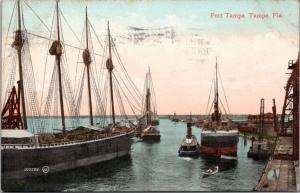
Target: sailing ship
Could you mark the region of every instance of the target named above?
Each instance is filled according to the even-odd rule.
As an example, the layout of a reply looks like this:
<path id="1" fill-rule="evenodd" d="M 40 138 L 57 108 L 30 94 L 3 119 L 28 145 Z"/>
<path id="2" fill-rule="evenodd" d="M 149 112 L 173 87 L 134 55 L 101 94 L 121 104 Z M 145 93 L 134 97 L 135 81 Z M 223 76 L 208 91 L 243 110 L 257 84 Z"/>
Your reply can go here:
<path id="1" fill-rule="evenodd" d="M 221 157 L 222 155 L 233 156 L 237 156 L 237 144 L 239 140 L 239 134 L 238 130 L 234 126 L 232 122 L 228 117 L 224 119 L 221 113 L 221 109 L 219 107 L 219 103 L 218 78 L 218 64 L 216 58 L 215 72 L 214 89 L 215 87 L 214 94 L 214 98 L 212 106 L 213 107 L 213 111 L 211 115 L 208 120 L 204 120 L 201 135 L 201 154 L 209 156 L 217 157 Z M 226 111 L 221 101 L 221 103 L 226 114 Z M 225 97 L 227 102 L 226 95 Z"/>
<path id="2" fill-rule="evenodd" d="M 143 104 L 144 108 L 143 116 L 139 121 L 139 127 L 136 131 L 136 135 L 145 141 L 159 141 L 161 137 L 159 129 L 159 120 L 156 109 L 156 102 L 154 90 L 150 68 L 148 68 L 148 73 L 147 71 L 144 89 L 145 90 L 144 105 Z"/>
<path id="3" fill-rule="evenodd" d="M 108 73 L 109 87 L 111 110 L 111 117 L 112 123 L 102 127 L 97 126 L 94 122 L 91 92 L 91 84 L 94 89 L 95 97 L 100 97 L 99 90 L 95 85 L 94 79 L 90 70 L 92 61 L 90 39 L 90 30 L 91 24 L 88 18 L 87 7 L 85 18 L 86 43 L 82 53 L 85 72 L 87 76 L 90 125 L 84 126 L 77 126 L 73 128 L 68 128 L 66 124 L 65 111 L 66 106 L 73 111 L 73 116 L 79 113 L 77 103 L 74 102 L 69 86 L 66 82 L 62 60 L 64 43 L 61 38 L 61 24 L 60 17 L 61 11 L 57 0 L 53 17 L 56 22 L 56 39 L 52 44 L 49 51 L 50 55 L 55 56 L 55 63 L 46 104 L 45 111 L 49 114 L 50 110 L 51 98 L 59 103 L 60 109 L 61 127 L 48 131 L 45 124 L 45 120 L 40 114 L 37 107 L 36 91 L 29 92 L 28 90 L 34 88 L 34 84 L 27 84 L 35 80 L 33 74 L 27 74 L 25 68 L 30 69 L 25 62 L 24 56 L 28 56 L 29 52 L 28 33 L 24 25 L 23 15 L 21 5 L 24 6 L 23 2 L 17 0 L 15 4 L 16 8 L 16 22 L 18 27 L 14 34 L 14 41 L 12 45 L 17 53 L 19 73 L 18 87 L 11 86 L 10 92 L 2 111 L 1 132 L 1 145 L 2 179 L 17 178 L 22 178 L 45 175 L 52 173 L 106 161 L 130 154 L 133 134 L 134 134 L 134 125 L 130 124 L 121 124 L 116 122 L 114 102 L 114 89 L 117 91 L 112 78 L 116 77 L 113 72 L 114 68 L 112 56 L 113 41 L 110 34 L 109 23 L 108 26 L 108 58 L 106 61 L 106 69 Z M 49 122 L 52 123 L 59 118 L 50 115 Z M 95 103 L 102 108 L 103 100 L 95 100 Z M 38 124 L 29 124 L 28 122 L 38 121 Z M 35 131 L 32 127 L 37 125 L 40 126 Z M 58 111 L 59 108 L 54 107 L 54 111 Z M 52 97 L 57 92 L 58 97 Z M 64 93 L 63 90 L 68 90 L 68 93 Z M 71 102 L 67 101 L 64 105 L 65 100 L 69 99 Z M 36 116 L 32 111 L 36 110 Z M 29 112 L 31 117 L 27 116 Z M 79 90 L 83 90 L 80 86 Z"/>
<path id="4" fill-rule="evenodd" d="M 198 143 L 196 136 L 192 134 L 192 130 L 191 126 L 192 126 L 190 122 L 188 122 L 187 125 L 187 133 L 185 137 L 183 139 L 181 143 L 180 147 L 178 151 L 179 156 L 191 157 L 195 157 L 199 155 L 200 151 L 200 146 Z"/>

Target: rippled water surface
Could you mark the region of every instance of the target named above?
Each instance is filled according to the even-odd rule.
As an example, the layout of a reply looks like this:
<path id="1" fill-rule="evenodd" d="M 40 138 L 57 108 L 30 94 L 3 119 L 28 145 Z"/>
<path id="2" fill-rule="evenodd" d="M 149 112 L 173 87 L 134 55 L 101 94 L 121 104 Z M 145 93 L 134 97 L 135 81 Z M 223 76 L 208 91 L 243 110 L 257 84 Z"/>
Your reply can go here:
<path id="1" fill-rule="evenodd" d="M 238 146 L 238 160 L 234 162 L 228 160 L 210 159 L 204 157 L 192 158 L 183 158 L 179 157 L 177 152 L 181 141 L 185 134 L 186 130 L 186 125 L 182 123 L 175 124 L 167 119 L 161 119 L 160 124 L 161 136 L 161 142 L 152 144 L 141 142 L 135 139 L 130 156 L 125 157 L 87 167 L 72 170 L 59 173 L 50 176 L 26 180 L 10 181 L 2 181 L 2 189 L 6 190 L 23 191 L 115 191 L 144 191 L 162 191 L 166 190 L 175 191 L 251 191 L 258 180 L 265 163 L 264 161 L 256 161 L 247 158 L 247 152 L 252 142 L 240 138 Z M 219 165 L 219 173 L 203 179 L 202 172 L 212 165 Z M 193 132 L 197 137 L 199 141 L 201 129 L 194 127 Z"/>

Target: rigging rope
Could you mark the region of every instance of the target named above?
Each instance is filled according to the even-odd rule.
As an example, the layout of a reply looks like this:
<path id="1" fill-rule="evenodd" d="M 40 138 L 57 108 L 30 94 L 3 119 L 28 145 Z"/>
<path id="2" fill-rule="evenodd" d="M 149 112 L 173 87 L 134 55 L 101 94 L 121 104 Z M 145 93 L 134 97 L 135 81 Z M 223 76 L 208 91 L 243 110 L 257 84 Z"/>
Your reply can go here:
<path id="1" fill-rule="evenodd" d="M 116 71 L 117 73 L 118 74 L 120 79 L 129 93 L 132 97 L 132 98 L 136 103 L 139 107 L 140 109 L 141 107 L 140 100 L 139 99 L 135 99 L 137 98 L 135 97 L 127 86 L 126 83 L 125 83 L 117 69 L 115 69 L 115 73 Z"/>
<path id="2" fill-rule="evenodd" d="M 120 88 L 123 94 L 127 100 L 130 108 L 132 109 L 132 111 L 136 117 L 136 114 L 132 107 L 133 107 L 139 111 L 140 111 L 140 108 L 137 107 L 132 103 L 131 102 L 120 85 L 120 84 L 115 75 L 114 73 L 113 76 L 117 85 L 119 85 Z"/>
<path id="3" fill-rule="evenodd" d="M 80 41 L 80 40 L 70 25 L 66 19 L 63 13 L 59 7 L 60 16 L 61 14 L 63 18 L 69 28 L 73 34 L 76 38 L 79 43 Z"/>
<path id="4" fill-rule="evenodd" d="M 23 60 L 22 62 L 23 72 L 24 77 L 23 78 L 23 87 L 25 94 L 24 93 L 26 99 L 27 113 L 27 119 L 31 127 L 27 128 L 29 129 L 35 134 L 41 130 L 40 113 L 38 106 L 38 102 L 37 97 L 35 79 L 35 74 L 33 68 L 31 57 L 31 55 L 29 47 L 30 47 L 27 35 L 27 30 L 24 24 L 23 6 L 21 6 L 21 16 L 23 27 L 23 33 L 22 35 L 24 39 L 24 43 L 22 49 L 22 54 L 21 56 Z"/>
<path id="5" fill-rule="evenodd" d="M 121 96 L 118 89 L 118 85 L 115 83 L 115 79 L 113 80 L 114 82 L 114 89 L 113 87 L 115 95 L 117 99 L 116 101 L 117 101 L 119 108 L 121 119 L 122 117 L 126 119 L 127 119 L 127 118 L 124 107 Z"/>
<path id="6" fill-rule="evenodd" d="M 49 32 L 51 33 L 51 31 L 41 18 L 39 16 L 32 8 L 26 1 L 23 1 L 24 3 L 34 14 L 44 26 L 48 31 Z"/>
<path id="7" fill-rule="evenodd" d="M 15 1 L 15 2 L 12 13 L 10 17 L 10 19 L 7 32 L 6 35 L 5 42 L 4 46 L 5 44 L 4 48 L 4 52 L 3 56 L 5 59 L 6 55 L 6 50 L 7 46 L 8 36 L 10 29 L 12 20 L 14 13 L 14 12 L 16 8 L 17 1 Z M 5 64 L 6 66 L 5 62 L 3 68 L 5 68 Z"/>
<path id="8" fill-rule="evenodd" d="M 43 105 L 44 91 L 45 84 L 46 74 L 47 69 L 48 57 L 49 56 L 48 51 L 50 47 L 51 43 L 50 38 L 51 40 L 52 35 L 52 31 L 54 23 L 54 11 L 53 13 L 51 25 L 50 36 L 48 42 L 47 50 L 46 51 L 46 59 L 44 64 L 44 68 L 42 88 L 41 100 L 40 111 L 41 113 L 42 109 L 41 111 Z"/>
<path id="9" fill-rule="evenodd" d="M 31 32 L 27 32 L 27 34 L 37 37 L 43 39 L 52 41 L 56 41 L 54 39 L 50 39 L 46 37 L 36 34 L 35 34 Z M 83 50 L 85 50 L 81 48 L 76 46 L 71 45 L 62 41 L 60 42 L 64 45 L 75 49 Z M 95 55 L 99 56 L 103 56 L 101 54 L 95 53 Z"/>
<path id="10" fill-rule="evenodd" d="M 80 63 L 79 60 L 80 55 L 81 51 L 80 49 L 78 52 L 76 65 L 74 84 L 74 93 L 76 93 L 76 89 L 75 91 L 76 87 L 78 70 L 78 64 Z M 81 35 L 80 46 L 79 44 L 80 48 L 82 47 L 83 39 L 84 27 Z"/>
<path id="11" fill-rule="evenodd" d="M 225 90 L 223 84 L 222 78 L 220 73 L 218 73 L 219 77 L 220 78 L 222 87 L 223 93 L 225 100 L 228 111 L 229 114 L 231 114 L 230 111 L 229 106 L 226 95 Z"/>
<path id="12" fill-rule="evenodd" d="M 157 106 L 156 99 L 156 95 L 154 87 L 154 82 L 153 84 L 152 76 L 150 70 L 149 71 L 149 75 L 151 87 L 151 93 L 153 93 L 153 97 L 151 97 L 153 105 L 154 114 L 156 117 L 157 113 Z"/>
<path id="13" fill-rule="evenodd" d="M 134 84 L 127 71 L 126 68 L 125 68 L 123 63 L 118 52 L 114 43 L 114 41 L 112 41 L 113 46 L 113 50 L 116 55 L 122 70 L 123 70 L 123 71 L 125 75 L 125 76 L 129 82 L 136 94 L 139 98 L 140 99 L 142 98 L 140 93 L 135 84 Z"/>
<path id="14" fill-rule="evenodd" d="M 96 37 L 97 41 L 104 51 L 104 48 L 101 42 L 98 37 L 96 32 L 93 26 L 88 19 L 88 23 L 89 25 L 93 31 Z"/>
<path id="15" fill-rule="evenodd" d="M 205 113 L 208 113 L 209 116 L 210 112 L 208 112 L 208 108 L 210 103 L 211 94 L 212 88 L 214 84 L 214 80 L 213 78 L 210 89 L 209 96 L 206 108 Z"/>

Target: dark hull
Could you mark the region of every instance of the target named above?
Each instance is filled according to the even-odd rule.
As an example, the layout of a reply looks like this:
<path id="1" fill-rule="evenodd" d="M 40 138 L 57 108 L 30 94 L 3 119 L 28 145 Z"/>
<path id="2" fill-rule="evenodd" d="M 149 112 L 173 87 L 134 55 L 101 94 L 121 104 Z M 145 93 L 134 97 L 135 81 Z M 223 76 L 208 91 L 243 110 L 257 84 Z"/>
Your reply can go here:
<path id="1" fill-rule="evenodd" d="M 239 137 L 237 133 L 215 133 L 211 132 L 213 133 L 209 133 L 202 135 L 201 136 L 201 154 L 208 155 L 206 156 L 220 157 L 221 155 L 232 156 L 237 156 L 237 146 L 239 139 Z"/>
<path id="2" fill-rule="evenodd" d="M 144 135 L 140 138 L 144 141 L 160 141 L 161 136 L 159 135 Z"/>
<path id="3" fill-rule="evenodd" d="M 197 150 L 193 151 L 179 151 L 179 153 L 178 153 L 180 157 L 195 157 L 199 156 L 200 152 Z"/>
<path id="4" fill-rule="evenodd" d="M 201 154 L 207 155 L 208 156 L 217 157 L 221 157 L 221 155 L 232 156 L 237 156 L 237 146 L 227 147 L 213 147 L 201 146 Z"/>
<path id="5" fill-rule="evenodd" d="M 198 144 L 197 146 L 189 147 L 188 148 L 185 146 L 181 146 L 178 151 L 179 156 L 182 157 L 196 157 L 200 155 L 199 146 Z"/>
<path id="6" fill-rule="evenodd" d="M 257 159 L 268 159 L 270 157 L 271 153 L 263 152 L 254 152 L 250 150 L 247 152 L 247 156 L 250 158 Z"/>
<path id="7" fill-rule="evenodd" d="M 92 164 L 110 160 L 115 158 L 124 156 L 129 154 L 131 150 L 133 132 L 115 136 L 101 139 L 77 143 L 73 143 L 57 146 L 18 148 L 2 148 L 1 152 L 2 162 L 2 178 L 22 178 L 45 175 L 74 168 L 90 165 Z"/>

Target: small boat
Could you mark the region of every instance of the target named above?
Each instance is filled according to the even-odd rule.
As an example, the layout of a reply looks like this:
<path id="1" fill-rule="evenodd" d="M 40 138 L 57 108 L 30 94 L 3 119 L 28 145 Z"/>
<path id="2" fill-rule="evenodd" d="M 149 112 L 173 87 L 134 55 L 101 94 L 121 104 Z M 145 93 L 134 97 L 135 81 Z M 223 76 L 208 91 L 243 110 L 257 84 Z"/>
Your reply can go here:
<path id="1" fill-rule="evenodd" d="M 184 156 L 189 157 L 195 157 L 199 156 L 200 152 L 200 147 L 197 141 L 197 139 L 192 133 L 191 123 L 187 123 L 187 134 L 182 141 L 181 145 L 178 151 L 179 156 L 182 157 Z"/>
<path id="2" fill-rule="evenodd" d="M 212 168 L 210 168 L 204 172 L 203 173 L 203 177 L 207 177 L 215 174 L 218 173 L 219 169 L 219 168 L 220 167 L 216 166 Z"/>
<path id="3" fill-rule="evenodd" d="M 237 160 L 237 157 L 230 156 L 222 155 L 221 154 L 221 159 L 226 159 L 233 160 Z"/>

